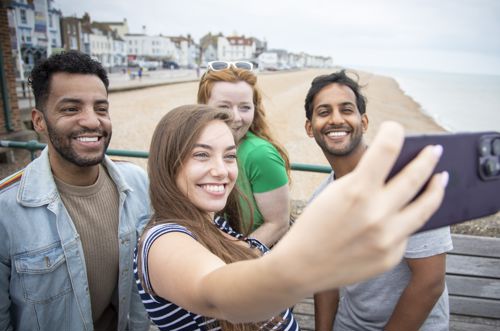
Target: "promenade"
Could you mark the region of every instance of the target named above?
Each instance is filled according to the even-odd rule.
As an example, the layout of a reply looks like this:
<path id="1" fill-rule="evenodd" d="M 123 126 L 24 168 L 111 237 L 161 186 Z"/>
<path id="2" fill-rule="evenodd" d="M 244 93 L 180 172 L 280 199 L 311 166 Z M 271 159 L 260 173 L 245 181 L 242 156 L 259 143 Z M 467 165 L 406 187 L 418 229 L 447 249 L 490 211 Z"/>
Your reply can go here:
<path id="1" fill-rule="evenodd" d="M 161 70 L 145 71 L 140 79 L 138 76 L 137 70 L 135 69 L 130 72 L 126 71 L 115 72 L 108 75 L 110 83 L 109 90 L 110 93 L 116 92 L 120 92 L 169 84 L 197 81 L 198 79 L 196 72 L 196 70 L 187 69 L 173 70 L 163 69 Z M 25 82 L 24 94 L 21 84 L 19 82 L 17 87 L 18 95 L 18 103 L 21 110 L 30 110 L 34 105 L 34 100 L 31 92 Z"/>

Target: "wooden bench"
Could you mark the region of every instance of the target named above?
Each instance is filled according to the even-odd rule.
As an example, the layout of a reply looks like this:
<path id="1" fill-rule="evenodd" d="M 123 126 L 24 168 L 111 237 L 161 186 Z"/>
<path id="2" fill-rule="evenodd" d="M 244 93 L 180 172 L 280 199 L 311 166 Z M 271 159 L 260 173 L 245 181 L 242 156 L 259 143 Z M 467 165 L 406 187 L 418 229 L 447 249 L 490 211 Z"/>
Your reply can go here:
<path id="1" fill-rule="evenodd" d="M 454 249 L 447 255 L 446 279 L 449 293 L 450 307 L 450 331 L 487 331 L 500 330 L 500 238 L 494 238 L 452 234 Z M 314 330 L 314 301 L 310 298 L 304 300 L 295 306 L 294 313 L 302 330 Z"/>
<path id="2" fill-rule="evenodd" d="M 454 250 L 447 255 L 446 279 L 449 292 L 451 317 L 450 318 L 450 330 L 457 331 L 479 331 L 500 330 L 500 238 L 494 238 L 463 235 L 452 235 Z"/>

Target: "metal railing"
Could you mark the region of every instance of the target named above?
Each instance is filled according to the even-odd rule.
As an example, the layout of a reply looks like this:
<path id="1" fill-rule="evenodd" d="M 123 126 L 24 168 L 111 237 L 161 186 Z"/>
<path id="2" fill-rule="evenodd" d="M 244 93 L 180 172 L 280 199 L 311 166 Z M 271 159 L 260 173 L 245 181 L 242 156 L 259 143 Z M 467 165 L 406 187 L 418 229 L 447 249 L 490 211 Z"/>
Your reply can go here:
<path id="1" fill-rule="evenodd" d="M 35 151 L 45 149 L 46 144 L 33 140 L 27 142 L 0 140 L 0 147 L 12 148 L 21 149 L 25 149 L 30 151 L 32 160 L 36 157 Z M 291 169 L 295 171 L 301 171 L 321 173 L 330 173 L 332 169 L 328 166 L 316 165 L 312 164 L 296 163 L 291 163 Z M 139 158 L 148 158 L 149 153 L 144 151 L 122 150 L 112 149 L 108 149 L 106 152 L 107 155 L 113 156 L 117 156 Z"/>

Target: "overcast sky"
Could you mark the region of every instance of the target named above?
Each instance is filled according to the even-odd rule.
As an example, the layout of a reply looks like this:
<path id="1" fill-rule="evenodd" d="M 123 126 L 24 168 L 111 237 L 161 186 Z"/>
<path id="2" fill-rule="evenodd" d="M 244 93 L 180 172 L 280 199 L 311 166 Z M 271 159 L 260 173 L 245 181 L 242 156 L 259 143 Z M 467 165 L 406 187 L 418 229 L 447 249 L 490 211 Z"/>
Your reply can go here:
<path id="1" fill-rule="evenodd" d="M 454 72 L 468 72 L 500 74 L 500 1 L 496 0 L 269 0 L 238 1 L 234 0 L 139 0 L 55 0 L 54 6 L 62 11 L 64 16 L 81 15 L 87 11 L 95 21 L 120 21 L 127 18 L 131 33 L 141 32 L 144 24 L 148 34 L 179 35 L 191 34 L 197 42 L 207 32 L 251 36 L 267 40 L 269 48 L 282 48 L 292 52 L 302 51 L 315 55 L 331 56 L 337 65 L 350 66 L 374 66 L 424 69 Z"/>

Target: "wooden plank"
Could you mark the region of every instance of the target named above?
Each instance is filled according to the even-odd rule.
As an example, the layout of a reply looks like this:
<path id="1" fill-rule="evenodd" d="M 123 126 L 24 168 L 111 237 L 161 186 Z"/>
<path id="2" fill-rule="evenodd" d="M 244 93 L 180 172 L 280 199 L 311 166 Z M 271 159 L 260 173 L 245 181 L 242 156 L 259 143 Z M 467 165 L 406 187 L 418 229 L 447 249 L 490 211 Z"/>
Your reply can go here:
<path id="1" fill-rule="evenodd" d="M 475 236 L 467 235 L 453 234 L 452 239 L 454 248 L 449 254 L 477 255 L 479 256 L 500 258 L 500 238 L 496 238 Z"/>
<path id="2" fill-rule="evenodd" d="M 450 311 L 452 314 L 456 314 L 488 318 L 500 319 L 500 301 L 498 300 L 483 299 L 466 297 L 450 296 L 449 299 L 450 307 Z"/>
<path id="3" fill-rule="evenodd" d="M 482 278 L 453 275 L 446 275 L 446 281 L 448 288 L 449 294 L 452 295 L 468 296 L 475 297 L 500 300 L 500 279 Z"/>
<path id="4" fill-rule="evenodd" d="M 450 331 L 487 331 L 500 330 L 500 320 L 488 319 L 483 318 L 473 317 L 459 315 L 455 315 L 451 314 L 450 317 Z"/>
<path id="5" fill-rule="evenodd" d="M 293 311 L 295 313 L 305 314 L 310 315 L 314 315 L 314 303 L 312 302 L 306 302 L 302 301 L 294 306 Z"/>
<path id="6" fill-rule="evenodd" d="M 497 326 L 486 325 L 482 324 L 474 324 L 462 322 L 452 321 L 450 321 L 449 328 L 450 331 L 497 331 L 499 330 Z"/>
<path id="7" fill-rule="evenodd" d="M 293 311 L 295 317 L 302 331 L 315 331 L 314 314 L 314 303 L 313 298 L 306 298 L 301 301 L 294 306 Z"/>
<path id="8" fill-rule="evenodd" d="M 304 315 L 300 315 L 294 314 L 294 316 L 302 331 L 306 330 L 309 331 L 314 331 L 315 329 L 314 316 Z"/>
<path id="9" fill-rule="evenodd" d="M 476 276 L 496 278 L 500 278 L 500 259 L 485 257 L 485 258 L 473 256 L 448 255 L 446 259 L 446 274 L 454 274 L 472 276 Z"/>

